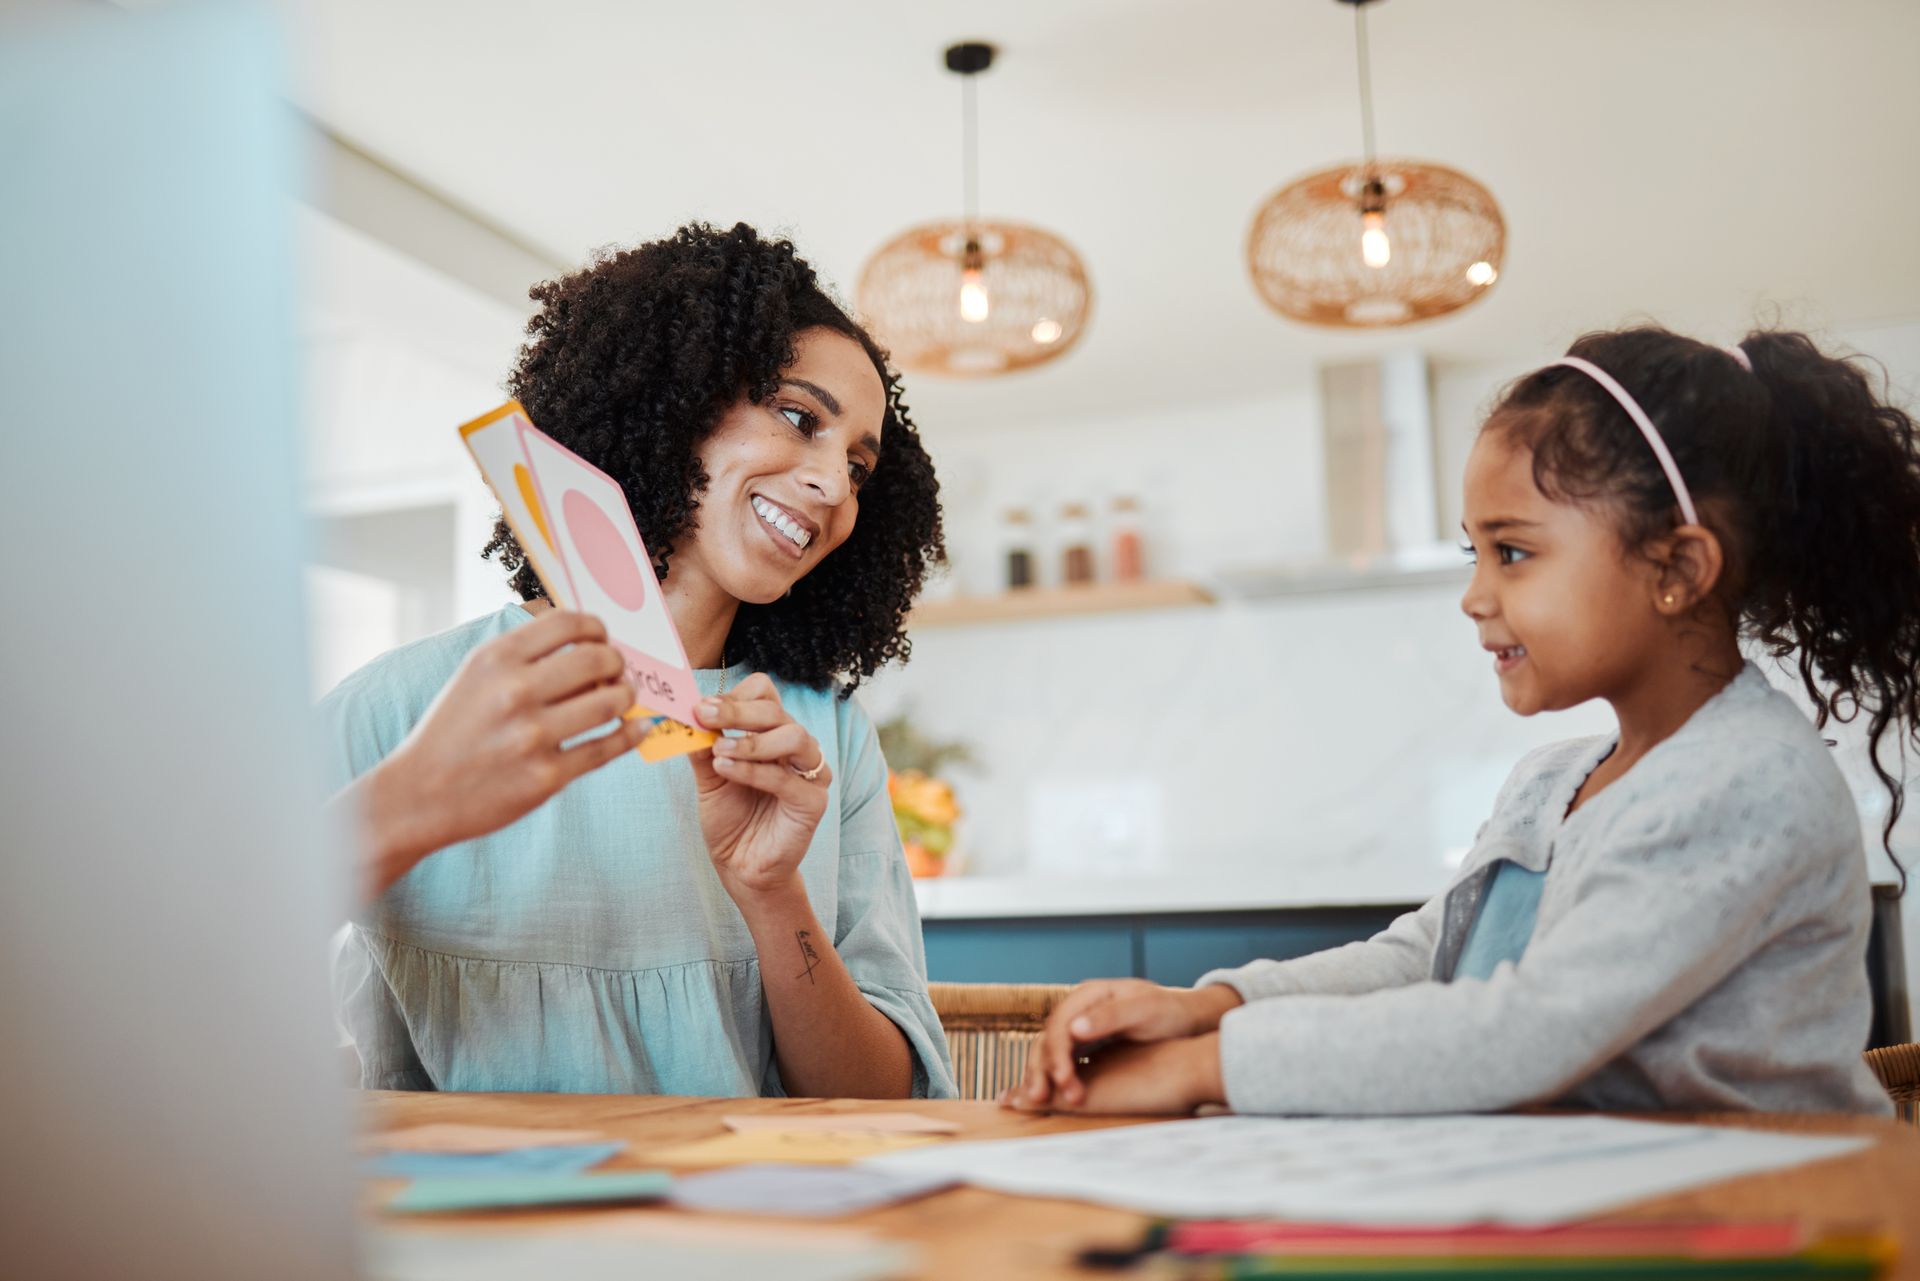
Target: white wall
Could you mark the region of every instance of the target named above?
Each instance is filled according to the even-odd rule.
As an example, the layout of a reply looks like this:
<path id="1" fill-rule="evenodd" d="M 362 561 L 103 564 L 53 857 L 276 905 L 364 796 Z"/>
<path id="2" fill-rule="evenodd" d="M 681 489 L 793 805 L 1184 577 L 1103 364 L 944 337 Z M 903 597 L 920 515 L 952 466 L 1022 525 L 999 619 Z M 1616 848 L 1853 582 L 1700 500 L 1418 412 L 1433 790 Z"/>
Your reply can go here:
<path id="1" fill-rule="evenodd" d="M 316 571 L 309 576 L 316 686 L 322 691 L 378 653 L 496 607 L 510 597 L 498 568 L 478 557 L 497 509 L 457 437 L 457 427 L 504 400 L 502 385 L 519 341 L 524 315 L 323 214 L 302 210 L 298 221 L 306 280 L 300 331 L 307 435 L 307 471 Z"/>

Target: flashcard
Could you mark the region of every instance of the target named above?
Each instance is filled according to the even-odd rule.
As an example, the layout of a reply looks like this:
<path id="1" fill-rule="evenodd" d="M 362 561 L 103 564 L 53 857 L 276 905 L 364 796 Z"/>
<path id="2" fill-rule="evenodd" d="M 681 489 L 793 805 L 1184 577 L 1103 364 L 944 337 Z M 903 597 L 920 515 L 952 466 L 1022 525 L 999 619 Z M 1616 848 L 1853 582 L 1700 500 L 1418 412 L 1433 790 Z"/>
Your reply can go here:
<path id="1" fill-rule="evenodd" d="M 614 646 L 624 655 L 639 701 L 688 725 L 696 724 L 697 687 L 621 487 L 609 476 L 549 438 L 522 417 L 516 424 L 533 480 L 538 506 L 551 532 L 574 607 L 604 620 Z"/>
<path id="2" fill-rule="evenodd" d="M 463 442 L 501 505 L 504 517 L 554 604 L 595 614 L 606 623 L 612 643 L 628 661 L 628 675 L 642 700 L 623 719 L 649 718 L 652 728 L 636 749 L 645 761 L 655 762 L 711 746 L 717 736 L 693 726 L 692 706 L 700 696 L 622 490 L 616 482 L 536 429 L 517 402 L 511 402 L 461 427 Z M 539 448 L 561 510 L 549 507 L 533 464 L 532 449 Z"/>

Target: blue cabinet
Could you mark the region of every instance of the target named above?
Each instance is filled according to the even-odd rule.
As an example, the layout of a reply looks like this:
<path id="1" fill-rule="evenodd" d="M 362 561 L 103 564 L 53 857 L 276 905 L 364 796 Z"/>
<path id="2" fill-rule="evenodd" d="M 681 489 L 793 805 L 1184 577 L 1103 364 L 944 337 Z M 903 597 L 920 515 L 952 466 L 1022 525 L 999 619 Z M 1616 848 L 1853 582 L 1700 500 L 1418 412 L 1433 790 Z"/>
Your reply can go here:
<path id="1" fill-rule="evenodd" d="M 934 981 L 1010 983 L 1074 983 L 1092 977 L 1125 976 L 1135 973 L 1135 930 L 1115 919 L 1051 918 L 1037 921 L 1019 919 L 927 921 L 924 926 L 929 978 Z"/>
<path id="2" fill-rule="evenodd" d="M 1070 983 L 1101 977 L 1141 977 L 1168 984 L 1187 985 L 1212 968 L 1238 965 L 1257 958 L 1286 959 L 1369 937 L 1411 906 L 1277 910 L 1257 912 L 1191 912 L 1117 916 L 927 920 L 924 929 L 930 980 L 951 982 Z"/>

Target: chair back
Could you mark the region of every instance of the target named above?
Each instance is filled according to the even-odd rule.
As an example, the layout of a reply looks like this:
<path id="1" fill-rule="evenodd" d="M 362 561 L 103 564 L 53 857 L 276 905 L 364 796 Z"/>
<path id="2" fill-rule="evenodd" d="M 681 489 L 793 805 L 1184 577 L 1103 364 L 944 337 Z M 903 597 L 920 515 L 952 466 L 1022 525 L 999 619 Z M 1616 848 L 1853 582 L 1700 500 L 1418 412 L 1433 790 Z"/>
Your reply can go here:
<path id="1" fill-rule="evenodd" d="M 1029 1050 L 1052 1010 L 1072 988 L 1064 984 L 974 984 L 930 982 L 928 992 L 948 1040 L 961 1099 L 991 1100 L 1022 1079 Z"/>
<path id="2" fill-rule="evenodd" d="M 1865 1059 L 1893 1100 L 1900 1118 L 1920 1126 L 1920 1043 L 1907 1043 L 1878 1048 L 1865 1052 Z"/>

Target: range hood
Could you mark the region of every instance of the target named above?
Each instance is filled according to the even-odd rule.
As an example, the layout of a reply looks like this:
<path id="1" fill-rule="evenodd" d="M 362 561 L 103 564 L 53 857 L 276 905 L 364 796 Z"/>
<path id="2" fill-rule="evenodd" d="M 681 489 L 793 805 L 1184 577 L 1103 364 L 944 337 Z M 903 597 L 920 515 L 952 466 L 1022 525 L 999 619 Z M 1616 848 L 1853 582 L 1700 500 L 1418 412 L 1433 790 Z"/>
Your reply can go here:
<path id="1" fill-rule="evenodd" d="M 1409 349 L 1370 360 L 1323 365 L 1318 380 L 1321 433 L 1324 556 L 1316 562 L 1219 574 L 1214 582 L 1221 594 L 1244 599 L 1465 580 L 1466 570 L 1456 546 L 1440 531 L 1431 368 L 1424 352 Z"/>

